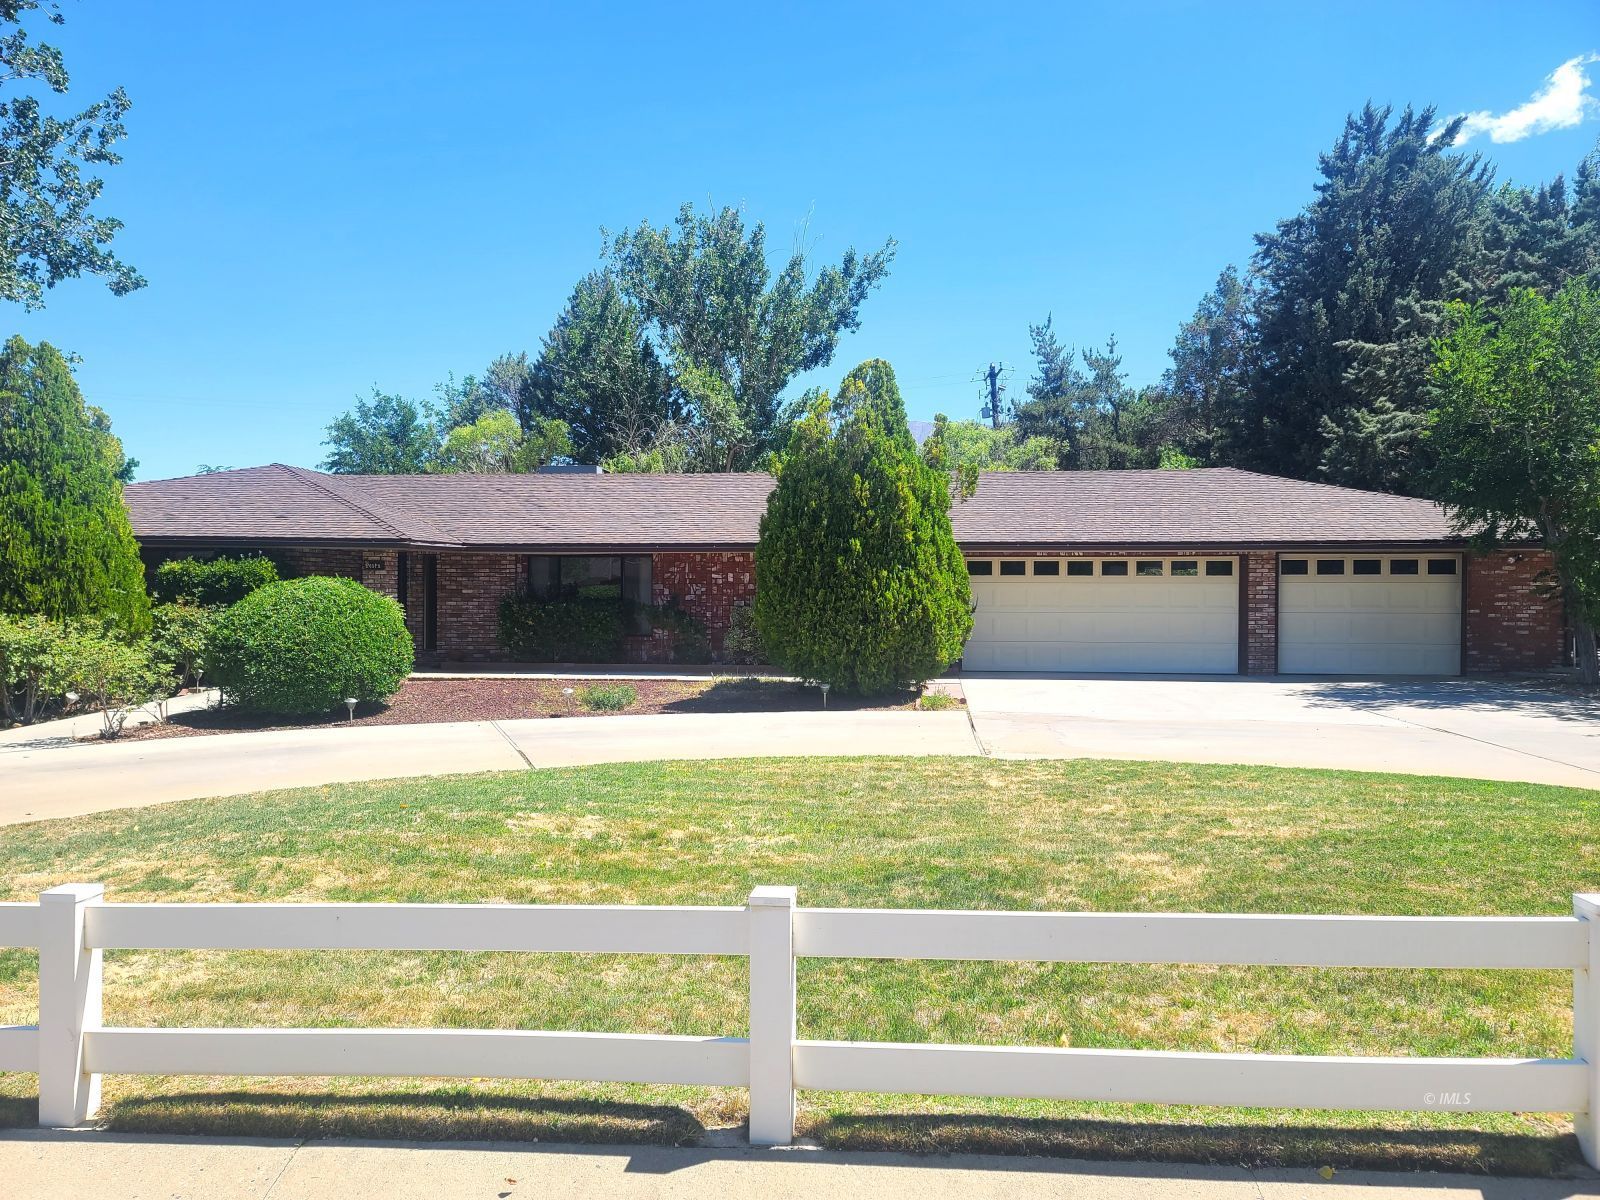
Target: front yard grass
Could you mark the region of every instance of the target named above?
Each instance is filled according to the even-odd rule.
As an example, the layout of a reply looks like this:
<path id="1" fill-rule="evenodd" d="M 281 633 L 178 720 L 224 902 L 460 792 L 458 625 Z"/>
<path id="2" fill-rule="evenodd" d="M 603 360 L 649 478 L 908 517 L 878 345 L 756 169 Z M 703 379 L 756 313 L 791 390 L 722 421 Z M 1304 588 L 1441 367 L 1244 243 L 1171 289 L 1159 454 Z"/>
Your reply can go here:
<path id="1" fill-rule="evenodd" d="M 756 883 L 795 883 L 803 905 L 1029 909 L 1420 914 L 1567 914 L 1572 891 L 1600 889 L 1600 793 L 1527 785 L 1318 771 L 1139 763 L 897 759 L 792 760 L 627 765 L 334 786 L 112 813 L 0 830 L 0 899 L 30 899 L 57 882 L 103 881 L 110 900 L 296 900 L 738 904 Z M 800 963 L 802 1037 L 1291 1053 L 1566 1056 L 1571 1050 L 1570 973 L 808 961 Z M 122 951 L 107 953 L 105 1021 L 123 1025 L 438 1026 L 632 1031 L 708 1035 L 745 1033 L 744 962 L 738 959 L 442 953 Z M 1567 1171 L 1577 1161 L 1567 1116 L 1277 1111 L 804 1093 L 801 1132 L 836 1147 L 975 1150 L 1305 1165 L 1418 1167 L 1534 1174 Z M 116 1129 L 244 1134 L 688 1141 L 743 1119 L 742 1090 L 502 1081 L 109 1077 L 105 1119 Z M 36 1020 L 36 955 L 0 951 L 0 1024 Z M 0 1075 L 0 1122 L 33 1122 L 35 1078 Z"/>

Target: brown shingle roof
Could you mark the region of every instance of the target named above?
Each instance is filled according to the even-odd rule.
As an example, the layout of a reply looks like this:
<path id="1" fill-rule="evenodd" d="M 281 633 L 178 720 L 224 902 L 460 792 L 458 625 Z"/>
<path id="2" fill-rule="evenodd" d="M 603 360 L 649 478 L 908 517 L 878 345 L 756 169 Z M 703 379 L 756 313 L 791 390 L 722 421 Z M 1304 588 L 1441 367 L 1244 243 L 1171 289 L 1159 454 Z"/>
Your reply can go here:
<path id="1" fill-rule="evenodd" d="M 951 516 L 957 538 L 965 547 L 1079 546 L 1101 548 L 1147 546 L 1179 547 L 1194 546 L 1410 544 L 1457 540 L 1441 507 L 1429 501 L 1288 479 L 1229 468 L 1165 470 L 985 473 L 974 498 L 956 505 Z"/>
<path id="2" fill-rule="evenodd" d="M 747 548 L 754 545 L 772 479 L 762 474 L 640 475 L 538 474 L 528 475 L 336 476 L 278 465 L 130 485 L 125 494 L 137 536 L 152 543 L 325 542 L 553 551 Z M 1431 502 L 1219 468 L 1198 470 L 987 473 L 975 497 L 953 507 L 956 539 L 969 549 L 1088 549 L 1280 546 L 1405 545 L 1456 541 L 1442 510 Z"/>

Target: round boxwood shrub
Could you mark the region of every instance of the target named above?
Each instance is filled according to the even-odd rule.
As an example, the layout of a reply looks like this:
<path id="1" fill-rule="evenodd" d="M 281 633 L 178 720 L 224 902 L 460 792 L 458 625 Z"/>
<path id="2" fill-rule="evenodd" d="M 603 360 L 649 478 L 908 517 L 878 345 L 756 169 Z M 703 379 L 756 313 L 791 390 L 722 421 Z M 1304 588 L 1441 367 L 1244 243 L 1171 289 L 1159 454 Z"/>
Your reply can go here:
<path id="1" fill-rule="evenodd" d="M 317 714 L 338 708 L 347 697 L 374 703 L 393 695 L 413 668 L 414 650 L 399 604 L 351 580 L 323 576 L 269 583 L 236 602 L 221 615 L 211 637 L 208 656 L 209 674 L 229 702 L 247 710 L 279 714 Z"/>

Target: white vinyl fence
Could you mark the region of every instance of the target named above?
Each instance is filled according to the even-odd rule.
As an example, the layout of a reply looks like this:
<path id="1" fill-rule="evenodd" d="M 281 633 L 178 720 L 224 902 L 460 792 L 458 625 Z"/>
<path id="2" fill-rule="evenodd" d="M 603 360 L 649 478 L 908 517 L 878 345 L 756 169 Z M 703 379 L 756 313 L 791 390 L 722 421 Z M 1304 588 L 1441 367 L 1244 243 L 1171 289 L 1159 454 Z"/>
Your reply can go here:
<path id="1" fill-rule="evenodd" d="M 39 1072 L 41 1125 L 74 1126 L 94 1115 L 101 1074 L 334 1075 L 533 1078 L 748 1087 L 751 1142 L 784 1145 L 793 1138 L 795 1089 L 1293 1108 L 1570 1112 L 1587 1161 L 1600 1164 L 1600 894 L 1576 895 L 1571 917 L 1416 917 L 1039 913 L 797 908 L 793 887 L 756 887 L 743 907 L 294 904 L 105 904 L 100 884 L 51 888 L 34 903 L 0 904 L 0 946 L 39 948 L 40 1025 L 0 1028 L 0 1070 Z M 798 957 L 1412 968 L 1562 969 L 1574 972 L 1574 1052 L 1562 1059 L 1301 1056 L 817 1041 L 796 1038 L 796 961 Z M 123 948 L 428 950 L 725 955 L 749 957 L 749 1038 L 448 1029 L 209 1029 L 105 1027 L 101 1020 L 102 951 Z"/>

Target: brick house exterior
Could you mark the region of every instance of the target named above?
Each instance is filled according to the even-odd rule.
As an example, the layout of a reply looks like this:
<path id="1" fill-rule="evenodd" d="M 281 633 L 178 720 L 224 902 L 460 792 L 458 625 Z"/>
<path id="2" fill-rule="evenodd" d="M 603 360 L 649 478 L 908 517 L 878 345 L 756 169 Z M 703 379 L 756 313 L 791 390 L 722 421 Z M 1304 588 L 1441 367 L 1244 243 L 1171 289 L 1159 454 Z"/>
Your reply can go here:
<path id="1" fill-rule="evenodd" d="M 754 535 L 772 481 L 759 476 L 500 476 L 336 477 L 281 466 L 129 486 L 129 509 L 149 564 L 182 554 L 256 551 L 273 556 L 285 577 L 325 574 L 350 577 L 401 602 L 422 662 L 491 661 L 506 657 L 496 632 L 502 598 L 528 589 L 530 556 L 626 556 L 649 559 L 649 600 L 685 613 L 703 625 L 715 660 L 736 610 L 755 595 Z M 1274 675 L 1280 666 L 1280 563 L 1287 556 L 1448 553 L 1460 560 L 1460 670 L 1470 673 L 1540 671 L 1564 665 L 1568 644 L 1561 604 L 1548 593 L 1553 556 L 1534 545 L 1474 555 L 1430 504 L 1217 468 L 1211 471 L 1022 473 L 984 476 L 976 499 L 955 506 L 952 516 L 958 541 L 970 556 L 1027 560 L 1147 556 L 1228 556 L 1237 563 L 1237 671 L 1248 675 Z M 675 644 L 661 629 L 625 639 L 625 657 L 639 663 L 671 662 Z"/>

